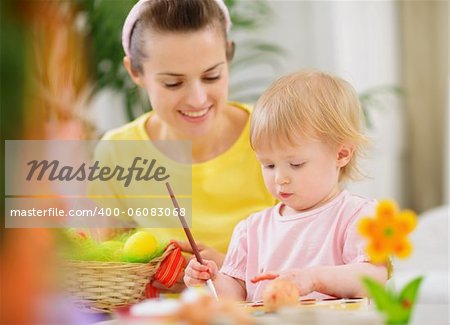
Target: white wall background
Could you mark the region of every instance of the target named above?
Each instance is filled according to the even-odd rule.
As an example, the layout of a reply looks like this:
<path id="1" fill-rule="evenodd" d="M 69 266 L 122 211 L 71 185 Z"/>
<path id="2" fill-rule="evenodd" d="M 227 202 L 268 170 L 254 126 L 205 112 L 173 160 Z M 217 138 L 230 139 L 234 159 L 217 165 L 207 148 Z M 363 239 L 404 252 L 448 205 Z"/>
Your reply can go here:
<path id="1" fill-rule="evenodd" d="M 93 99 L 91 103 L 91 109 L 89 110 L 90 118 L 94 123 L 99 134 L 102 134 L 107 131 L 118 127 L 128 122 L 125 110 L 125 100 L 122 93 L 116 92 L 110 89 L 102 89 Z"/>
<path id="2" fill-rule="evenodd" d="M 391 1 L 269 1 L 274 13 L 274 19 L 267 23 L 267 27 L 258 33 L 258 37 L 277 44 L 285 49 L 288 54 L 277 71 L 271 72 L 274 79 L 282 75 L 299 69 L 312 68 L 323 70 L 340 76 L 352 83 L 359 93 L 373 87 L 400 85 L 400 75 L 399 20 L 398 3 Z M 381 96 L 382 108 L 372 108 L 371 113 L 373 127 L 368 132 L 374 144 L 366 160 L 362 162 L 363 169 L 371 177 L 361 182 L 349 184 L 350 189 L 361 194 L 377 198 L 393 198 L 403 205 L 404 197 L 402 189 L 402 170 L 401 166 L 405 151 L 403 113 L 399 99 L 392 95 Z M 232 75 L 232 83 L 248 77 L 248 71 L 236 72 Z M 239 47 L 239 43 L 248 36 L 244 33 L 233 35 Z M 251 71 L 256 74 L 268 74 L 262 66 L 259 71 Z"/>

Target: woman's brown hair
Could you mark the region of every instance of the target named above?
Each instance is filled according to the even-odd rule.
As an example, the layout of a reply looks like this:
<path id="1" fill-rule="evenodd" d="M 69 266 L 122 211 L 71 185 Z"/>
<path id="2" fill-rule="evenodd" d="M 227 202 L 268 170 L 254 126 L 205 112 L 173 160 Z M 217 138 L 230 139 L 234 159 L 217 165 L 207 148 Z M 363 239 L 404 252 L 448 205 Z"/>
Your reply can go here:
<path id="1" fill-rule="evenodd" d="M 215 0 L 152 0 L 145 3 L 141 14 L 133 28 L 130 37 L 131 66 L 136 72 L 143 73 L 142 62 L 147 56 L 145 42 L 146 30 L 150 30 L 161 33 L 185 33 L 198 31 L 208 27 L 216 28 L 224 36 L 224 43 L 227 50 L 227 57 L 230 61 L 234 47 L 227 47 L 227 40 L 226 19 L 222 10 Z"/>

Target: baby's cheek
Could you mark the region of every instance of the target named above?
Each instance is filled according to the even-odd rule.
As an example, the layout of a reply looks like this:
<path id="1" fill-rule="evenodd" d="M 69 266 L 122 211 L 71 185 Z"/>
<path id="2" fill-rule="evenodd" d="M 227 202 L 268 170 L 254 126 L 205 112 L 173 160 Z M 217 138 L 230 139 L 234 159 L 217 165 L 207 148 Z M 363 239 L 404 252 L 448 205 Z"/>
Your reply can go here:
<path id="1" fill-rule="evenodd" d="M 264 172 L 266 173 L 263 173 L 263 176 L 266 187 L 272 195 L 276 196 L 276 189 L 274 181 L 272 175 L 271 176 L 268 172 Z"/>

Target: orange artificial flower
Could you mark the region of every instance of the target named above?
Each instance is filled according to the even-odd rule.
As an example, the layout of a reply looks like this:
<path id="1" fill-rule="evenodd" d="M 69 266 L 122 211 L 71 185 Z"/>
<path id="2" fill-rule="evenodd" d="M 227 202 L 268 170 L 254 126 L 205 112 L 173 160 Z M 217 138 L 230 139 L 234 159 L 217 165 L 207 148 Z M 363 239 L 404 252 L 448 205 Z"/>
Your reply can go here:
<path id="1" fill-rule="evenodd" d="M 417 222 L 415 213 L 410 210 L 399 211 L 395 202 L 391 200 L 383 200 L 379 202 L 376 211 L 376 215 L 373 217 L 362 218 L 358 225 L 358 232 L 369 240 L 366 250 L 373 263 L 382 263 L 388 261 L 390 255 L 395 255 L 401 258 L 405 258 L 411 254 L 412 246 L 408 239 L 408 235 L 416 226 Z"/>

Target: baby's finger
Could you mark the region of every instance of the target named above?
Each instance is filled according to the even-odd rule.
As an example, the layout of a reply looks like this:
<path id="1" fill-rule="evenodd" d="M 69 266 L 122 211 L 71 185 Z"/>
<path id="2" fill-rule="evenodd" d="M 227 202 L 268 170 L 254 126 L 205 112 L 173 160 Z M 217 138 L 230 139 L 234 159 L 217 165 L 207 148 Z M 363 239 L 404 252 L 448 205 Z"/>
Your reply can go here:
<path id="1" fill-rule="evenodd" d="M 191 277 L 187 275 L 184 276 L 184 281 L 185 285 L 189 287 L 189 286 L 193 286 L 198 285 L 203 283 L 203 281 L 198 280 Z"/>
<path id="2" fill-rule="evenodd" d="M 207 272 L 209 272 L 213 278 L 214 278 L 218 271 L 217 265 L 212 261 L 206 261 Z"/>
<path id="3" fill-rule="evenodd" d="M 195 270 L 201 272 L 203 271 L 204 272 L 208 271 L 209 269 L 207 265 L 200 264 L 198 261 L 194 260 L 191 262 L 190 263 L 190 267 Z"/>
<path id="4" fill-rule="evenodd" d="M 186 268 L 191 268 L 193 267 L 198 268 L 199 265 L 201 265 L 196 259 L 193 259 L 189 260 L 189 261 Z"/>
<path id="5" fill-rule="evenodd" d="M 209 279 L 210 279 L 210 274 L 205 272 L 203 272 L 199 274 L 194 276 L 188 275 L 190 274 L 185 274 L 184 278 L 184 282 L 186 285 L 187 286 L 191 286 L 203 284 Z"/>
<path id="6" fill-rule="evenodd" d="M 188 268 L 185 270 L 185 274 L 190 277 L 194 279 L 205 281 L 211 278 L 211 274 L 208 271 L 205 265 L 205 270 L 197 270 L 193 268 Z"/>

